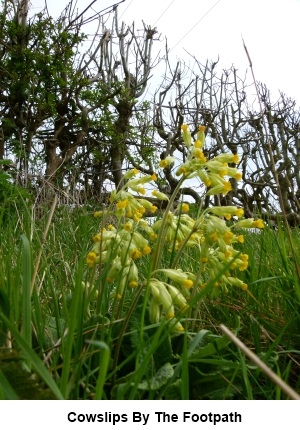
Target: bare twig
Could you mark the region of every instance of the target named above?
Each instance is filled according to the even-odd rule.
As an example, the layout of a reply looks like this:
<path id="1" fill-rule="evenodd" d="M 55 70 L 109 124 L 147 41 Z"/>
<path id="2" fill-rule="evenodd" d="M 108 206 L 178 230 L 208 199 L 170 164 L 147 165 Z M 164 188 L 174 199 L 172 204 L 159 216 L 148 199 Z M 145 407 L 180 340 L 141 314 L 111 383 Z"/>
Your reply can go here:
<path id="1" fill-rule="evenodd" d="M 292 252 L 294 265 L 297 273 L 298 281 L 300 284 L 300 267 L 298 263 L 298 257 L 296 253 L 291 235 L 290 228 L 285 208 L 282 192 L 281 186 L 275 161 L 272 148 L 265 117 L 263 113 L 263 109 L 261 101 L 259 94 L 257 81 L 254 73 L 253 66 L 248 50 L 246 46 L 243 38 L 242 37 L 243 44 L 249 63 L 257 95 L 264 129 L 267 143 L 267 146 L 271 163 L 272 172 L 276 183 L 279 201 L 283 217 L 283 221 L 285 225 L 287 232 L 288 239 L 290 246 Z"/>

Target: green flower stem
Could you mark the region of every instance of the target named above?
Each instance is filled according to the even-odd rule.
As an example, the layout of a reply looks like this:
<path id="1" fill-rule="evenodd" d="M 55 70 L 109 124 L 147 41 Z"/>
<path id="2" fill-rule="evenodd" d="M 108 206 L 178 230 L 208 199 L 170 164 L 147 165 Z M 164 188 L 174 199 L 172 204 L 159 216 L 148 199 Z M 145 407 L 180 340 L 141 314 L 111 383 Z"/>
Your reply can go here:
<path id="1" fill-rule="evenodd" d="M 144 285 L 141 285 L 138 290 L 133 300 L 122 325 L 118 339 L 115 349 L 114 359 L 113 364 L 113 369 L 116 370 L 118 362 L 120 350 L 124 335 L 128 324 L 132 314 L 142 293 L 144 289 Z M 114 385 L 116 378 L 116 371 L 113 378 L 112 385 L 113 386 Z"/>
<path id="2" fill-rule="evenodd" d="M 179 181 L 172 195 L 171 196 L 164 214 L 161 227 L 158 235 L 157 242 L 157 246 L 155 247 L 155 251 L 154 251 L 151 263 L 152 263 L 151 267 L 152 271 L 156 270 L 161 257 L 164 245 L 164 240 L 166 232 L 166 228 L 167 218 L 170 210 L 180 189 L 181 186 L 186 178 L 185 176 L 182 176 Z"/>
<path id="3" fill-rule="evenodd" d="M 186 243 L 187 243 L 192 235 L 192 234 L 196 232 L 196 229 L 193 228 L 190 233 L 184 240 L 177 252 L 176 255 L 176 256 L 172 263 L 171 268 L 176 268 L 176 266 L 185 248 Z"/>

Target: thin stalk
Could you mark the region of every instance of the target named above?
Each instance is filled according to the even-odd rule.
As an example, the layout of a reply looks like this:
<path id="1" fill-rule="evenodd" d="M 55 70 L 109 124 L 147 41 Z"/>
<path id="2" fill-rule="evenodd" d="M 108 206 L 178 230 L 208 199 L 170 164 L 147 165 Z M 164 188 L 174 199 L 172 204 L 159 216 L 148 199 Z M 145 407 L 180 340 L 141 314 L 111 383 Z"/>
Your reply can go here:
<path id="1" fill-rule="evenodd" d="M 113 369 L 116 369 L 117 367 L 120 350 L 123 338 L 128 324 L 132 314 L 136 306 L 140 296 L 144 288 L 144 285 L 141 285 L 137 292 L 136 296 L 133 300 L 125 318 L 122 326 L 115 349 L 114 360 L 113 365 Z M 114 385 L 116 377 L 116 373 L 115 372 L 112 385 Z"/>
<path id="2" fill-rule="evenodd" d="M 152 270 L 156 270 L 159 260 L 160 260 L 164 245 L 164 239 L 166 231 L 167 218 L 171 207 L 174 202 L 177 195 L 182 184 L 186 178 L 185 176 L 182 176 L 177 185 L 173 193 L 170 198 L 164 214 L 161 227 L 158 236 L 157 241 L 157 245 L 154 252 L 152 260 Z"/>
<path id="3" fill-rule="evenodd" d="M 35 264 L 34 271 L 31 283 L 31 291 L 33 290 L 35 283 L 35 282 L 39 268 L 41 258 L 44 244 L 46 243 L 46 240 L 53 216 L 57 203 L 57 195 L 55 194 L 53 202 L 50 211 L 46 227 L 43 234 L 39 251 Z"/>
<path id="4" fill-rule="evenodd" d="M 63 366 L 61 379 L 60 384 L 60 388 L 62 395 L 66 400 L 68 396 L 68 386 L 70 373 L 71 369 L 72 355 L 72 351 L 74 347 L 74 334 L 80 323 L 79 318 L 80 313 L 79 309 L 80 305 L 80 299 L 82 296 L 82 287 L 81 283 L 77 280 L 73 296 L 70 311 L 70 318 L 68 330 L 66 335 L 66 339 L 62 342 L 63 348 Z"/>
<path id="5" fill-rule="evenodd" d="M 187 338 L 187 334 L 185 331 L 184 335 L 183 350 L 181 359 L 182 365 L 181 376 L 182 380 L 181 389 L 181 399 L 184 400 L 189 400 L 189 391 L 190 393 L 189 386 L 189 373 L 188 352 L 188 348 L 187 344 L 188 344 Z"/>
<path id="6" fill-rule="evenodd" d="M 100 400 L 103 398 L 104 390 L 103 390 L 105 382 L 107 376 L 107 372 L 109 367 L 110 357 L 110 350 L 108 346 L 105 342 L 94 340 L 87 342 L 97 347 L 102 350 L 103 350 L 103 352 L 100 356 L 99 371 L 98 379 L 97 380 L 95 396 L 94 400 Z"/>
<path id="7" fill-rule="evenodd" d="M 30 244 L 28 238 L 22 233 L 21 238 L 23 245 L 23 280 L 22 303 L 23 320 L 22 325 L 22 334 L 23 338 L 29 347 L 31 348 L 32 344 L 31 329 L 31 319 L 32 315 L 31 296 L 31 253 Z M 27 364 L 30 369 L 30 362 L 31 361 L 27 360 Z"/>
<path id="8" fill-rule="evenodd" d="M 295 400 L 300 400 L 299 394 L 295 391 L 279 377 L 254 353 L 223 324 L 221 324 L 220 327 L 223 333 L 228 336 L 228 337 L 241 351 L 245 353 L 245 354 L 261 371 L 265 373 L 267 377 L 279 387 L 290 399 Z"/>

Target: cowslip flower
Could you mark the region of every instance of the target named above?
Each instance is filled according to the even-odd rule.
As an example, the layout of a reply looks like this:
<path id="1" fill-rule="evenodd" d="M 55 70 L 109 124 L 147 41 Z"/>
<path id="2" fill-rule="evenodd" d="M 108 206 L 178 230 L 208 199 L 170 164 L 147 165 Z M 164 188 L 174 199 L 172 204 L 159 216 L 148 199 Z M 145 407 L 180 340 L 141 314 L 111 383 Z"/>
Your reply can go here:
<path id="1" fill-rule="evenodd" d="M 155 180 L 156 176 L 155 174 L 151 175 L 149 174 L 136 179 L 132 179 L 127 182 L 125 186 L 128 188 L 132 189 L 134 192 L 138 186 L 143 185 L 152 181 Z"/>
<path id="2" fill-rule="evenodd" d="M 122 201 L 118 201 L 116 205 L 116 208 L 119 209 L 123 209 L 127 207 L 129 203 L 129 201 L 128 200 L 124 200 Z"/>
<path id="3" fill-rule="evenodd" d="M 167 287 L 168 291 L 170 294 L 174 303 L 179 307 L 181 311 L 186 311 L 189 307 L 187 303 L 186 299 L 177 288 L 168 284 L 167 283 Z"/>
<path id="4" fill-rule="evenodd" d="M 228 168 L 228 167 L 226 163 L 222 163 L 214 159 L 206 162 L 205 166 L 210 172 L 215 173 L 223 178 L 226 174 L 227 176 Z"/>
<path id="5" fill-rule="evenodd" d="M 175 314 L 173 302 L 172 297 L 167 289 L 167 288 L 164 283 L 156 279 L 151 278 L 149 283 L 150 289 L 152 296 L 156 302 L 158 304 L 162 306 L 166 317 L 168 319 L 174 318 Z"/>
<path id="6" fill-rule="evenodd" d="M 186 163 L 184 164 L 182 164 L 177 170 L 175 174 L 177 175 L 175 176 L 179 176 L 183 175 L 186 176 L 188 173 L 189 169 L 189 165 Z"/>
<path id="7" fill-rule="evenodd" d="M 121 261 L 119 257 L 116 257 L 113 261 L 111 265 L 107 274 L 107 279 L 109 282 L 113 282 L 113 281 L 118 275 L 122 270 L 122 265 Z"/>
<path id="8" fill-rule="evenodd" d="M 225 217 L 229 214 L 231 216 L 236 216 L 239 218 L 243 216 L 244 215 L 244 211 L 242 208 L 238 208 L 235 206 L 220 206 L 216 207 L 213 207 L 208 209 L 209 212 L 216 215 Z"/>
<path id="9" fill-rule="evenodd" d="M 86 262 L 89 268 L 93 268 L 99 260 L 99 258 L 95 252 L 92 251 L 88 253 L 86 258 Z"/>
<path id="10" fill-rule="evenodd" d="M 126 172 L 123 177 L 125 179 L 130 179 L 135 176 L 139 173 L 139 170 L 135 168 L 133 169 L 132 169 Z"/>
<path id="11" fill-rule="evenodd" d="M 161 160 L 159 164 L 160 169 L 161 168 L 165 168 L 169 166 L 175 162 L 175 158 L 172 156 L 167 156 L 167 157 Z"/>
<path id="12" fill-rule="evenodd" d="M 179 211 L 183 213 L 185 213 L 189 212 L 190 206 L 189 208 L 189 204 L 182 202 L 184 203 L 180 203 L 177 208 L 177 211 L 175 212 Z"/>
<path id="13" fill-rule="evenodd" d="M 200 160 L 200 162 L 204 163 L 208 160 L 207 159 L 204 154 L 202 150 L 201 149 L 196 147 L 195 145 L 194 148 L 192 150 L 192 155 L 198 160 Z"/>
<path id="14" fill-rule="evenodd" d="M 244 290 L 247 290 L 248 286 L 248 285 L 239 279 L 235 277 L 229 277 L 231 276 L 227 277 L 228 280 L 231 285 L 236 286 Z"/>
<path id="15" fill-rule="evenodd" d="M 199 177 L 206 187 L 210 187 L 212 185 L 212 181 L 211 178 L 205 170 L 198 170 L 198 172 L 197 172 Z"/>
<path id="16" fill-rule="evenodd" d="M 227 175 L 230 177 L 234 178 L 238 181 L 242 179 L 242 174 L 238 169 L 231 167 L 227 167 Z"/>
<path id="17" fill-rule="evenodd" d="M 183 124 L 181 127 L 181 129 L 183 133 L 183 139 L 188 149 L 191 145 L 192 144 L 192 140 L 191 135 L 189 128 L 187 124 Z"/>
<path id="18" fill-rule="evenodd" d="M 169 198 L 166 194 L 161 192 L 157 190 L 153 190 L 152 193 L 152 195 L 156 197 L 159 200 L 169 200 Z"/>
<path id="19" fill-rule="evenodd" d="M 255 220 L 254 218 L 247 218 L 249 219 L 244 219 L 239 221 L 233 225 L 233 228 L 257 228 L 261 229 L 265 227 L 263 220 L 259 219 Z"/>
<path id="20" fill-rule="evenodd" d="M 215 157 L 214 156 L 214 160 L 218 161 L 222 163 L 233 163 L 237 164 L 239 162 L 239 158 L 238 154 L 228 153 L 223 153 L 221 154 L 220 154 Z"/>
<path id="21" fill-rule="evenodd" d="M 205 142 L 205 131 L 206 127 L 202 125 L 200 127 L 199 125 L 197 136 L 197 141 L 199 141 L 201 145 L 202 148 Z"/>
<path id="22" fill-rule="evenodd" d="M 182 312 L 189 307 L 187 301 L 191 296 L 191 290 L 196 291 L 210 282 L 226 291 L 231 284 L 247 290 L 247 285 L 233 275 L 238 271 L 246 270 L 248 266 L 248 256 L 234 249 L 234 244 L 244 242 L 244 235 L 236 235 L 226 221 L 234 217 L 241 218 L 244 214 L 243 209 L 235 206 L 224 206 L 205 209 L 195 221 L 185 213 L 189 210 L 189 204 L 181 202 L 174 211 L 169 209 L 167 214 L 153 223 L 148 221 L 149 212 L 153 213 L 158 209 L 146 197 L 142 198 L 133 193 L 146 194 L 144 185 L 157 179 L 156 174 L 136 176 L 140 173 L 136 168 L 124 174 L 125 183 L 121 189 L 112 191 L 110 201 L 113 205 L 112 209 L 119 220 L 117 228 L 112 226 L 94 236 L 94 245 L 87 257 L 87 265 L 92 268 L 99 260 L 102 264 L 110 264 L 106 279 L 117 284 L 115 294 L 122 297 L 125 288 L 135 288 L 140 284 L 144 274 L 139 272 L 139 260 L 152 253 L 148 240 L 155 240 L 158 236 L 161 240 L 152 243 L 154 259 L 153 272 L 148 274 L 150 295 L 149 312 L 151 322 L 158 323 L 162 317 L 169 320 L 170 324 L 174 323 L 179 331 L 183 330 L 182 325 L 175 320 L 175 309 L 179 308 Z M 184 124 L 181 128 L 187 154 L 185 162 L 177 169 L 176 176 L 183 175 L 178 184 L 178 191 L 184 179 L 198 177 L 209 190 L 205 195 L 226 194 L 232 189 L 231 178 L 241 180 L 241 173 L 234 167 L 228 166 L 239 163 L 239 156 L 233 153 L 221 154 L 208 161 L 203 152 L 205 140 L 205 126 L 200 126 L 197 135 L 197 140 L 193 142 L 188 125 Z M 179 269 L 157 268 L 159 257 L 166 243 L 169 251 L 176 253 L 174 261 L 177 267 L 180 263 L 181 254 L 185 251 L 185 247 L 195 247 L 199 258 L 195 259 L 197 275 Z M 263 220 L 239 220 L 234 227 L 249 228 L 264 228 Z M 159 162 L 159 167 L 166 168 L 174 163 L 174 157 L 169 156 Z M 151 194 L 160 200 L 169 201 L 169 196 L 155 189 Z M 157 272 L 166 282 L 156 279 Z"/>
<path id="23" fill-rule="evenodd" d="M 164 273 L 167 277 L 180 284 L 186 280 L 188 279 L 188 275 L 180 269 L 160 269 L 159 272 Z"/>
<path id="24" fill-rule="evenodd" d="M 209 189 L 207 193 L 206 194 L 207 196 L 221 194 L 224 196 L 230 191 L 232 190 L 232 187 L 230 182 L 228 181 L 223 181 L 223 183 L 217 185 Z"/>
<path id="25" fill-rule="evenodd" d="M 160 303 L 159 303 L 153 298 L 150 299 L 149 308 L 149 317 L 152 324 L 158 324 L 161 318 L 161 308 Z"/>

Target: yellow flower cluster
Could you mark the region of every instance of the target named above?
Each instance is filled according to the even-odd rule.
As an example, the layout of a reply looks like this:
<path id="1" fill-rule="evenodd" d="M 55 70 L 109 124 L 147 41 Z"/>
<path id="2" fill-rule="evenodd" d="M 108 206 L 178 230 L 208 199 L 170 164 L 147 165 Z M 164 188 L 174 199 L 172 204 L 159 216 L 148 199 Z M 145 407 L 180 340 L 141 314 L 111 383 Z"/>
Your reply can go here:
<path id="1" fill-rule="evenodd" d="M 207 160 L 202 150 L 205 140 L 205 127 L 200 125 L 197 135 L 197 140 L 192 143 L 192 137 L 187 124 L 182 125 L 183 137 L 184 142 L 188 150 L 188 155 L 186 161 L 177 169 L 176 173 L 177 177 L 182 175 L 186 178 L 189 178 L 198 176 L 203 183 L 209 188 L 207 195 L 212 195 L 221 194 L 226 195 L 232 188 L 229 180 L 224 179 L 224 177 L 233 178 L 240 180 L 242 176 L 238 169 L 228 166 L 228 163 L 233 163 L 237 164 L 239 162 L 239 158 L 237 154 L 229 153 L 220 154 L 212 160 Z"/>
<path id="2" fill-rule="evenodd" d="M 124 175 L 125 185 L 119 190 L 113 190 L 109 199 L 118 222 L 117 228 L 111 225 L 94 236 L 94 244 L 86 259 L 89 268 L 101 267 L 106 270 L 106 281 L 116 283 L 115 297 L 121 298 L 126 287 L 135 288 L 140 285 L 148 286 L 150 294 L 149 311 L 151 323 L 157 323 L 163 318 L 173 320 L 177 330 L 182 331 L 183 327 L 176 319 L 176 308 L 182 313 L 188 309 L 192 291 L 195 293 L 210 283 L 227 291 L 228 287 L 233 286 L 246 290 L 248 286 L 238 278 L 238 272 L 246 270 L 248 266 L 248 256 L 235 249 L 235 244 L 244 242 L 243 234 L 235 234 L 235 229 L 264 228 L 264 222 L 259 219 L 241 219 L 244 214 L 243 209 L 236 206 L 213 207 L 206 209 L 195 219 L 188 215 L 189 207 L 188 203 L 180 203 L 175 210 L 171 211 L 172 196 L 168 196 L 156 189 L 151 193 L 157 200 L 165 200 L 168 207 L 163 217 L 150 222 L 145 216 L 150 213 L 154 214 L 157 209 L 150 199 L 139 197 L 147 193 L 144 185 L 157 180 L 156 174 L 138 176 L 139 171 L 133 168 Z M 207 160 L 203 152 L 205 140 L 205 126 L 200 126 L 194 142 L 188 127 L 185 123 L 182 127 L 183 138 L 188 154 L 186 161 L 175 171 L 178 176 L 183 175 L 180 181 L 180 187 L 185 179 L 197 176 L 208 188 L 207 195 L 225 194 L 231 190 L 231 184 L 228 178 L 241 179 L 241 173 L 229 164 L 237 164 L 239 159 L 237 154 L 229 153 L 220 154 L 211 160 Z M 198 265 L 194 268 L 194 273 L 185 272 L 180 269 L 180 257 L 186 248 L 196 248 L 195 255 L 199 255 Z M 159 251 L 166 242 L 170 251 L 175 252 L 175 268 L 162 268 L 158 267 Z M 139 269 L 139 260 L 150 254 L 150 263 L 151 273 L 143 277 Z M 174 165 L 174 157 L 169 156 L 159 162 L 159 167 L 163 169 Z M 105 212 L 95 212 L 94 217 L 105 216 Z M 234 221 L 230 227 L 226 221 Z"/>
<path id="3" fill-rule="evenodd" d="M 244 243 L 244 237 L 240 234 L 236 235 L 221 217 L 230 219 L 231 215 L 238 216 L 243 216 L 243 211 L 233 206 L 228 207 L 211 208 L 207 210 L 195 221 L 186 214 L 176 216 L 169 212 L 165 226 L 166 230 L 165 235 L 165 241 L 173 245 L 176 250 L 180 250 L 184 247 L 198 248 L 200 257 L 198 269 L 202 271 L 196 287 L 200 287 L 205 283 L 216 278 L 220 272 L 224 272 L 224 267 L 228 268 L 219 281 L 219 285 L 223 286 L 226 292 L 228 285 L 239 286 L 244 289 L 248 288 L 245 284 L 229 274 L 230 270 L 245 271 L 248 266 L 248 256 L 234 249 L 234 243 Z M 255 225 L 259 228 L 263 228 L 263 222 L 260 220 L 243 220 L 235 224 L 240 228 L 251 228 Z M 191 274 L 181 273 L 181 280 L 187 281 L 185 287 L 195 280 Z M 159 219 L 154 223 L 152 227 L 155 232 L 159 231 L 162 227 L 163 220 Z M 185 293 L 185 297 L 188 299 L 189 295 Z M 211 214 L 216 212 L 219 216 Z M 173 281 L 175 277 L 170 276 Z"/>
<path id="4" fill-rule="evenodd" d="M 108 229 L 104 229 L 93 237 L 94 244 L 86 259 L 87 265 L 91 268 L 95 267 L 97 263 L 104 267 L 109 267 L 106 277 L 108 282 L 113 282 L 118 279 L 118 289 L 117 293 L 120 298 L 127 284 L 132 288 L 139 286 L 139 274 L 135 261 L 151 253 L 151 248 L 149 244 L 149 240 L 144 237 L 145 233 L 155 239 L 155 234 L 151 227 L 145 224 L 142 220 L 135 223 L 130 219 L 118 229 L 110 225 Z"/>
<path id="5" fill-rule="evenodd" d="M 116 208 L 115 215 L 119 218 L 124 217 L 134 219 L 132 220 L 137 221 L 141 219 L 148 209 L 151 213 L 155 213 L 157 209 L 151 202 L 147 200 L 142 198 L 138 198 L 130 192 L 128 190 L 136 192 L 143 195 L 147 193 L 144 187 L 144 184 L 157 180 L 157 178 L 155 174 L 152 175 L 146 175 L 142 177 L 134 179 L 130 179 L 123 188 L 119 191 L 113 190 L 110 196 L 110 203 L 115 204 Z M 123 176 L 126 178 L 131 178 L 139 173 L 137 169 L 133 169 Z"/>

